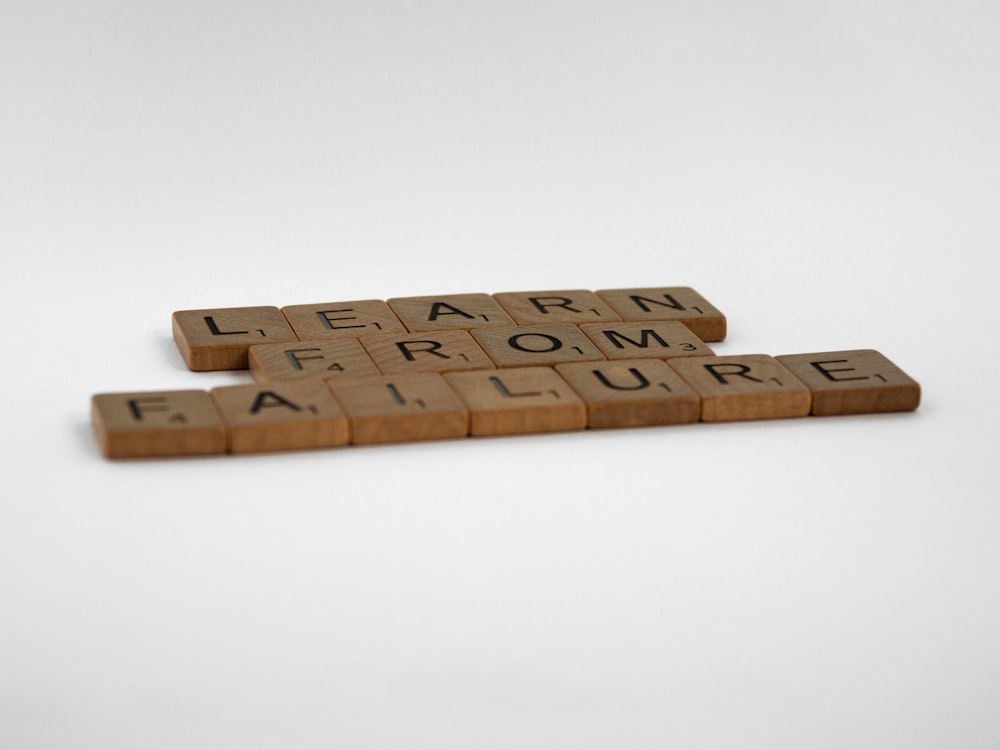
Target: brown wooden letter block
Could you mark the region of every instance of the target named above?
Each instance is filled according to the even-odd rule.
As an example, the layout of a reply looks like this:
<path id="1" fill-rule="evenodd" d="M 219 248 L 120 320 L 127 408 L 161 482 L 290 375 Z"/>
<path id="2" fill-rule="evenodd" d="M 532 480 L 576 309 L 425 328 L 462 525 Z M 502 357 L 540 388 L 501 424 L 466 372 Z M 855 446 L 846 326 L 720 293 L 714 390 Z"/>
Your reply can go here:
<path id="1" fill-rule="evenodd" d="M 199 390 L 99 394 L 92 397 L 92 422 L 103 456 L 110 458 L 163 456 L 224 453 L 226 449 L 226 428 L 209 394 Z"/>
<path id="2" fill-rule="evenodd" d="M 587 406 L 589 428 L 628 427 L 646 425 L 658 425 L 697 422 L 700 416 L 700 397 L 679 375 L 659 359 L 639 359 L 604 362 L 561 364 L 555 368 L 583 399 Z"/>
<path id="3" fill-rule="evenodd" d="M 211 393 L 229 429 L 229 450 L 235 453 L 263 451 L 305 449 L 336 446 L 348 443 L 349 437 L 348 421 L 341 407 L 327 387 L 325 381 L 317 378 L 285 381 L 278 383 L 215 387 Z"/>
<path id="4" fill-rule="evenodd" d="M 494 299 L 520 324 L 582 323 L 622 319 L 605 302 L 592 291 L 584 290 L 558 290 L 554 291 L 520 292 L 508 292 L 493 294 Z"/>
<path id="5" fill-rule="evenodd" d="M 350 421 L 353 444 L 366 444 L 462 437 L 468 436 L 468 410 L 457 395 L 436 372 L 329 380 L 328 385 L 343 407 Z"/>
<path id="6" fill-rule="evenodd" d="M 361 342 L 383 374 L 390 374 L 477 369 L 491 369 L 495 365 L 467 331 L 457 330 L 427 332 L 363 337 Z"/>
<path id="7" fill-rule="evenodd" d="M 515 325 L 514 321 L 490 295 L 481 293 L 436 296 L 409 297 L 388 299 L 388 304 L 409 331 L 413 332 Z"/>
<path id="8" fill-rule="evenodd" d="M 569 385 L 552 368 L 532 367 L 517 369 L 445 373 L 444 378 L 456 391 L 470 409 L 470 434 L 475 436 L 545 432 L 584 429 L 587 423 L 586 406 Z"/>
<path id="9" fill-rule="evenodd" d="M 715 353 L 683 323 L 671 321 L 651 321 L 647 322 L 616 322 L 580 325 L 580 329 L 596 344 L 608 359 L 658 358 L 663 359 L 690 356 L 711 356 Z"/>
<path id="10" fill-rule="evenodd" d="M 703 341 L 723 341 L 726 335 L 726 318 L 718 309 L 691 287 L 659 287 L 609 290 L 599 290 L 595 293 L 605 301 L 625 321 L 675 320 L 683 323 Z"/>
<path id="11" fill-rule="evenodd" d="M 352 301 L 294 305 L 283 307 L 281 311 L 300 340 L 306 341 L 347 339 L 376 334 L 403 333 L 407 330 L 383 300 L 358 300 Z"/>
<path id="12" fill-rule="evenodd" d="M 357 375 L 376 375 L 381 373 L 357 339 L 343 339 L 285 344 L 270 344 L 251 346 L 248 357 L 251 374 L 258 383 L 307 377 L 345 377 Z"/>
<path id="13" fill-rule="evenodd" d="M 605 357 L 594 343 L 576 326 L 569 324 L 551 324 L 547 325 L 531 325 L 473 330 L 472 335 L 498 367 L 548 366 L 560 363 L 584 361 L 603 361 Z"/>
<path id="14" fill-rule="evenodd" d="M 904 411 L 915 410 L 919 404 L 921 394 L 920 385 L 878 351 L 867 349 L 791 355 L 783 355 L 775 358 L 795 374 L 813 393 L 812 415 L 826 415 Z"/>
<path id="15" fill-rule="evenodd" d="M 702 421 L 751 420 L 809 415 L 811 404 L 811 392 L 774 358 L 766 355 L 732 355 L 734 356 L 678 358 L 667 360 L 667 364 L 681 375 L 702 398 Z"/>
<path id="16" fill-rule="evenodd" d="M 254 344 L 296 341 L 297 337 L 278 308 L 272 306 L 250 307 L 176 311 L 172 317 L 173 338 L 190 370 L 199 371 L 243 369 L 248 368 L 248 348 Z"/>

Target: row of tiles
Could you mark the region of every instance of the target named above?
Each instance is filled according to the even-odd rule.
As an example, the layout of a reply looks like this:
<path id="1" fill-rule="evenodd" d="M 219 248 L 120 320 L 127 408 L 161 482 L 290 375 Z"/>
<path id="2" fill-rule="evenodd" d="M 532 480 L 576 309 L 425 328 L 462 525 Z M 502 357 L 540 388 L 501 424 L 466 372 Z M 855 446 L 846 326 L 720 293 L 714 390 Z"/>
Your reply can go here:
<path id="1" fill-rule="evenodd" d="M 102 453 L 109 458 L 141 457 L 285 450 L 475 436 L 805 416 L 914 410 L 920 402 L 920 386 L 885 356 L 872 349 L 779 356 L 739 355 L 565 363 L 558 366 L 300 379 L 195 390 L 97 394 L 92 399 L 92 421 Z"/>
<path id="2" fill-rule="evenodd" d="M 553 290 L 528 292 L 476 293 L 335 302 L 279 307 L 266 306 L 175 311 L 172 317 L 173 335 L 189 369 L 200 371 L 248 368 L 248 348 L 256 344 L 355 339 L 377 335 L 501 329 L 518 326 L 623 322 L 679 321 L 703 341 L 722 341 L 726 334 L 726 318 L 719 309 L 691 287 L 648 287 L 610 290 Z"/>

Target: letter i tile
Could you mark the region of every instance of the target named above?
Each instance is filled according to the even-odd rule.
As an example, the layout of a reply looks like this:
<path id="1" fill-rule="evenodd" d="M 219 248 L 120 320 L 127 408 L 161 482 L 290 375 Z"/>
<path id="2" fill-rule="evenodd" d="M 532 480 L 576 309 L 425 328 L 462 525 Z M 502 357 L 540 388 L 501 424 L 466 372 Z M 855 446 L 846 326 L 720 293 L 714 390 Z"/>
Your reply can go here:
<path id="1" fill-rule="evenodd" d="M 229 450 L 234 453 L 330 447 L 349 443 L 349 423 L 341 407 L 327 387 L 325 381 L 320 379 L 298 379 L 267 384 L 225 386 L 212 389 L 211 394 L 229 428 L 230 439 Z"/>
<path id="2" fill-rule="evenodd" d="M 329 386 L 349 417 L 353 444 L 363 444 L 464 437 L 468 435 L 468 411 L 463 402 L 438 373 L 416 373 L 355 378 L 340 378 L 328 381 Z"/>

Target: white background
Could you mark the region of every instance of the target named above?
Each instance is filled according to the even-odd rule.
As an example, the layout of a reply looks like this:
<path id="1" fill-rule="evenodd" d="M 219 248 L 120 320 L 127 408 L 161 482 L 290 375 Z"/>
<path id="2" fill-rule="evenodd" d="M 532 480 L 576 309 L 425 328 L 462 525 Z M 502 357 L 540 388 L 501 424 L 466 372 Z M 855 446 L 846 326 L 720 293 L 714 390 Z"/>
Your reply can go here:
<path id="1" fill-rule="evenodd" d="M 4 323 L 2 498 L 0 506 L 0 747 L 21 749 L 490 748 L 998 748 L 1000 656 L 996 258 L 1000 236 L 1000 6 L 994 0 L 934 2 L 0 2 L 0 299 Z M 690 426 L 218 458 L 109 462 L 99 457 L 88 420 L 91 394 L 250 382 L 247 373 L 188 373 L 169 335 L 174 309 L 293 304 L 428 294 L 691 285 L 727 313 L 731 331 L 719 354 L 879 349 L 922 384 L 924 399 L 917 413 Z"/>

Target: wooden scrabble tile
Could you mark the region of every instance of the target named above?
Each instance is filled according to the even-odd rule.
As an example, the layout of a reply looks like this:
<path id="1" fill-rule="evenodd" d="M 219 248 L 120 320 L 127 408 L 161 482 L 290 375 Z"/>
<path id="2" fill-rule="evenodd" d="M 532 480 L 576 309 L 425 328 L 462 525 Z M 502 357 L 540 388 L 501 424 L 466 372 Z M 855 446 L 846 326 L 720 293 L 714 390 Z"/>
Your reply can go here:
<path id="1" fill-rule="evenodd" d="M 637 359 L 602 362 L 559 364 L 555 369 L 573 388 L 587 404 L 588 428 L 626 427 L 697 422 L 700 416 L 700 397 L 685 381 L 661 359 Z"/>
<path id="2" fill-rule="evenodd" d="M 921 393 L 920 385 L 878 351 L 867 349 L 776 356 L 776 358 L 807 386 L 813 394 L 812 415 L 822 415 L 907 411 L 916 409 L 919 404 Z"/>
<path id="3" fill-rule="evenodd" d="M 347 339 L 376 334 L 405 333 L 406 328 L 383 300 L 356 300 L 349 301 L 294 305 L 282 307 L 281 311 L 300 340 L 306 341 Z"/>
<path id="4" fill-rule="evenodd" d="M 587 422 L 586 410 L 582 401 L 568 384 L 551 368 L 541 367 L 515 369 L 445 373 L 444 378 L 470 409 L 470 434 L 474 436 L 529 433 L 585 429 Z"/>
<path id="5" fill-rule="evenodd" d="M 291 380 L 268 384 L 225 386 L 212 389 L 211 394 L 229 430 L 229 450 L 234 453 L 330 447 L 349 443 L 349 425 L 345 414 L 321 378 Z"/>
<path id="6" fill-rule="evenodd" d="M 297 337 L 278 308 L 271 306 L 248 307 L 177 311 L 173 313 L 172 320 L 173 337 L 189 369 L 196 371 L 244 369 L 248 368 L 248 348 L 254 344 L 296 341 Z"/>
<path id="7" fill-rule="evenodd" d="M 438 373 L 415 373 L 329 380 L 328 385 L 348 415 L 351 426 L 352 444 L 368 444 L 431 439 L 464 437 L 468 435 L 468 411 L 463 402 Z"/>
<path id="8" fill-rule="evenodd" d="M 673 320 L 681 322 L 687 326 L 703 341 L 723 341 L 726 335 L 726 318 L 719 310 L 691 287 L 656 287 L 627 289 L 599 290 L 595 293 L 602 299 L 625 321 L 638 321 Z"/>
<path id="9" fill-rule="evenodd" d="M 605 360 L 604 356 L 595 344 L 576 326 L 569 324 L 551 324 L 547 325 L 530 325 L 474 330 L 470 333 L 498 367 L 546 366 L 567 362 Z"/>
<path id="10" fill-rule="evenodd" d="M 226 449 L 226 431 L 225 426 L 208 392 L 199 390 L 179 390 L 126 393 L 97 394 L 92 397 L 92 424 L 103 455 L 109 458 L 143 457 L 225 453 Z"/>
<path id="11" fill-rule="evenodd" d="M 647 322 L 618 322 L 582 324 L 579 328 L 594 342 L 608 359 L 658 358 L 663 359 L 688 356 L 711 356 L 715 353 L 684 324 L 676 321 L 651 321 Z"/>
<path id="12" fill-rule="evenodd" d="M 389 306 L 410 332 L 414 332 L 515 325 L 514 321 L 490 295 L 481 293 L 434 296 L 392 298 L 387 301 Z"/>
<path id="13" fill-rule="evenodd" d="M 392 374 L 493 368 L 494 364 L 472 337 L 468 331 L 458 330 L 389 335 L 369 336 L 361 339 L 362 344 L 383 374 Z"/>
<path id="14" fill-rule="evenodd" d="M 256 345 L 250 348 L 248 358 L 251 374 L 258 383 L 306 377 L 348 377 L 358 375 L 377 375 L 381 373 L 357 339 L 341 339 L 293 343 Z"/>
<path id="15" fill-rule="evenodd" d="M 582 323 L 622 319 L 606 303 L 592 291 L 584 290 L 557 290 L 555 291 L 513 292 L 496 293 L 492 296 L 514 319 L 518 324 Z"/>
<path id="16" fill-rule="evenodd" d="M 666 361 L 668 365 L 679 373 L 702 398 L 702 420 L 707 422 L 737 420 L 749 420 L 809 415 L 811 404 L 811 392 L 774 358 L 766 355 L 734 355 L 730 356 L 677 358 Z"/>

